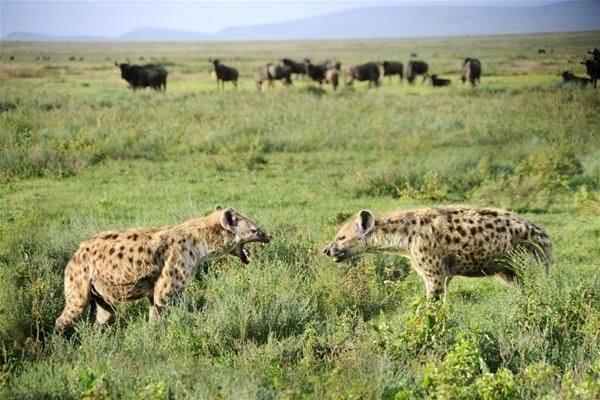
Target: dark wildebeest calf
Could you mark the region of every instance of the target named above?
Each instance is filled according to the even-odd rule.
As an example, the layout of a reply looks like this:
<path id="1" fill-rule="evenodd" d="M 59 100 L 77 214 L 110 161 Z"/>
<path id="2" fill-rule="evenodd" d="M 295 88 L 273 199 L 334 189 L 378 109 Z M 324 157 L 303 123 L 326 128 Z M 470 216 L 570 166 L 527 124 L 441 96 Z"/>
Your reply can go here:
<path id="1" fill-rule="evenodd" d="M 292 84 L 291 76 L 292 72 L 292 68 L 290 66 L 283 64 L 273 64 L 269 63 L 260 68 L 256 79 L 257 87 L 262 92 L 263 84 L 266 80 L 272 88 L 275 80 L 281 80 L 284 86 L 288 86 Z"/>
<path id="2" fill-rule="evenodd" d="M 463 69 L 461 79 L 463 83 L 469 81 L 473 87 L 476 83 L 480 83 L 480 79 L 482 70 L 481 63 L 478 59 L 470 58 L 466 58 L 463 63 Z"/>
<path id="3" fill-rule="evenodd" d="M 150 87 L 155 90 L 160 91 L 166 91 L 166 82 L 168 73 L 162 65 L 149 64 L 141 66 L 139 65 L 132 65 L 127 63 L 119 64 L 115 61 L 115 65 L 119 67 L 121 71 L 121 77 L 128 82 L 133 91 L 139 88 L 143 88 Z"/>
<path id="4" fill-rule="evenodd" d="M 591 80 L 587 78 L 575 76 L 572 72 L 568 71 L 563 71 L 560 76 L 562 76 L 564 82 L 567 83 L 574 84 L 585 88 L 587 85 L 591 83 Z"/>
<path id="5" fill-rule="evenodd" d="M 237 69 L 221 64 L 220 60 L 217 59 L 213 60 L 208 60 L 213 63 L 214 69 L 213 73 L 216 79 L 218 88 L 224 89 L 225 82 L 232 82 L 233 86 L 237 88 L 237 83 L 239 74 Z"/>
<path id="6" fill-rule="evenodd" d="M 393 61 L 384 61 L 383 63 L 382 61 L 383 71 L 383 75 L 385 76 L 389 76 L 390 78 L 390 83 L 392 79 L 393 74 L 394 75 L 398 75 L 399 77 L 400 82 L 402 82 L 403 76 L 403 65 L 401 62 Z"/>
<path id="7" fill-rule="evenodd" d="M 306 64 L 303 62 L 297 62 L 291 59 L 285 58 L 284 58 L 280 60 L 282 64 L 283 64 L 290 67 L 291 69 L 292 74 L 302 75 L 306 75 L 307 71 Z"/>
<path id="8" fill-rule="evenodd" d="M 434 74 L 429 78 L 431 78 L 432 86 L 437 87 L 449 86 L 451 84 L 451 80 L 450 79 L 446 79 L 438 78 L 439 77 L 435 74 Z"/>
<path id="9" fill-rule="evenodd" d="M 585 64 L 588 75 L 589 75 L 594 88 L 596 88 L 597 80 L 600 79 L 600 62 L 599 62 L 592 60 L 585 60 L 580 63 L 584 65 Z"/>
<path id="10" fill-rule="evenodd" d="M 408 64 L 407 69 L 407 80 L 410 84 L 414 84 L 415 80 L 418 75 L 423 75 L 423 82 L 425 82 L 428 76 L 428 65 L 425 61 L 411 60 Z"/>
<path id="11" fill-rule="evenodd" d="M 349 66 L 346 71 L 346 85 L 352 85 L 354 80 L 363 81 L 369 81 L 369 88 L 374 84 L 377 88 L 380 82 L 379 81 L 383 74 L 383 67 L 374 62 L 369 62 L 364 64 L 355 66 Z"/>
<path id="12" fill-rule="evenodd" d="M 339 84 L 339 71 L 336 66 L 341 66 L 341 64 L 334 62 L 330 64 L 326 62 L 318 64 L 314 64 L 308 59 L 304 59 L 307 70 L 307 76 L 312 80 L 319 83 L 321 85 L 324 83 L 328 83 L 332 85 L 333 89 L 336 90 Z M 330 68 L 327 67 L 329 64 Z"/>

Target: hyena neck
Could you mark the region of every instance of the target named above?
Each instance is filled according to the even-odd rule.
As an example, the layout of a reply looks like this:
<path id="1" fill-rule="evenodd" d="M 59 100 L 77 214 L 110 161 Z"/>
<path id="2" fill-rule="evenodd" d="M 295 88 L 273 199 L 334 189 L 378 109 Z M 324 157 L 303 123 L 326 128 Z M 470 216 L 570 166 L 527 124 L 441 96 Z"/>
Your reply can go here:
<path id="1" fill-rule="evenodd" d="M 416 218 L 411 214 L 387 215 L 382 215 L 377 217 L 375 226 L 373 231 L 367 238 L 367 245 L 369 251 L 378 252 L 386 252 L 403 253 L 409 250 L 415 234 L 417 225 L 412 222 Z"/>
<path id="2" fill-rule="evenodd" d="M 170 242 L 181 246 L 183 251 L 187 251 L 198 263 L 201 263 L 227 254 L 234 246 L 233 236 L 221 226 L 219 222 L 206 218 L 187 221 L 176 227 L 170 233 L 172 237 Z"/>

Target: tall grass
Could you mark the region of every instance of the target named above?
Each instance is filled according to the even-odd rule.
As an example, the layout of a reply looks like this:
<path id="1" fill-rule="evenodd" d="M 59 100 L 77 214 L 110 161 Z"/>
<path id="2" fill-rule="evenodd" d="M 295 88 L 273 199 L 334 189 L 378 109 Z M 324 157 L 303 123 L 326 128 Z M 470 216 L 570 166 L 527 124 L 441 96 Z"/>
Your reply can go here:
<path id="1" fill-rule="evenodd" d="M 563 87 L 554 73 L 567 60 L 580 55 L 599 37 L 595 32 L 558 35 L 402 41 L 241 44 L 208 44 L 99 46 L 8 44 L 2 48 L 15 53 L 22 67 L 38 70 L 41 77 L 0 77 L 0 103 L 13 105 L 0 111 L 0 398 L 150 398 L 316 398 L 449 399 L 559 398 L 596 399 L 600 390 L 600 283 L 598 279 L 600 187 L 598 91 Z M 166 225 L 203 214 L 217 203 L 238 208 L 275 237 L 271 245 L 253 248 L 253 262 L 246 267 L 230 256 L 202 267 L 182 298 L 172 303 L 159 324 L 149 324 L 146 300 L 119 305 L 115 320 L 104 330 L 94 331 L 86 314 L 67 337 L 54 334 L 53 324 L 63 307 L 62 276 L 65 264 L 80 242 L 98 231 L 122 227 Z M 554 262 L 547 275 L 536 259 L 520 254 L 507 261 L 523 274 L 521 286 L 505 287 L 491 279 L 454 278 L 444 302 L 425 302 L 423 284 L 402 258 L 391 255 L 364 258 L 348 264 L 333 264 L 319 253 L 342 222 L 359 209 L 387 210 L 442 203 L 469 203 L 510 208 L 543 227 L 554 240 Z M 360 85 L 334 92 L 297 80 L 289 91 L 279 88 L 259 94 L 248 79 L 236 90 L 217 91 L 208 77 L 207 55 L 220 57 L 240 67 L 243 77 L 251 77 L 255 68 L 290 51 L 317 59 L 339 54 L 344 64 L 382 58 L 406 60 L 416 46 L 435 71 L 457 75 L 465 48 L 484 62 L 483 84 L 475 89 L 458 85 L 442 90 L 396 83 L 371 91 Z M 129 92 L 106 58 L 142 57 L 164 59 L 171 71 L 168 93 Z M 44 49 L 54 60 L 44 68 L 22 61 Z M 530 60 L 530 52 L 551 44 L 555 51 L 547 60 Z M 67 61 L 73 53 L 86 55 L 84 63 Z"/>

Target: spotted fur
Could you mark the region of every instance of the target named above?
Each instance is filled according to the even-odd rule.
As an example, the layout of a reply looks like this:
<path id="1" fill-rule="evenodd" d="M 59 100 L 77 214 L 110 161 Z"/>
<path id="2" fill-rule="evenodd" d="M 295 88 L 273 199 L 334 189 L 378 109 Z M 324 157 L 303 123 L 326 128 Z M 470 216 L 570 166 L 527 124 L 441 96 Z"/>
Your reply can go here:
<path id="1" fill-rule="evenodd" d="M 452 277 L 457 275 L 473 277 L 494 275 L 506 281 L 513 282 L 516 277 L 514 271 L 498 260 L 509 255 L 511 251 L 521 244 L 526 250 L 540 254 L 548 267 L 551 263 L 552 243 L 548 235 L 536 225 L 512 213 L 500 209 L 476 208 L 465 206 L 444 206 L 386 213 L 374 213 L 364 210 L 355 215 L 339 230 L 334 241 L 327 245 L 323 251 L 337 262 L 341 262 L 364 253 L 388 251 L 402 254 L 410 258 L 412 266 L 424 281 L 428 298 L 438 298 L 445 292 Z"/>
<path id="2" fill-rule="evenodd" d="M 64 285 L 66 305 L 61 315 L 56 321 L 56 329 L 61 330 L 70 325 L 81 315 L 90 303 L 95 309 L 97 326 L 106 323 L 114 313 L 114 305 L 124 301 L 148 298 L 151 304 L 150 319 L 155 319 L 162 311 L 168 298 L 179 294 L 195 277 L 197 266 L 212 259 L 229 254 L 239 257 L 242 262 L 249 263 L 251 253 L 243 246 L 250 242 L 270 242 L 270 236 L 262 232 L 255 224 L 232 209 L 218 208 L 204 218 L 191 219 L 178 225 L 155 228 L 138 228 L 121 231 L 111 231 L 103 232 L 82 243 L 65 268 Z"/>

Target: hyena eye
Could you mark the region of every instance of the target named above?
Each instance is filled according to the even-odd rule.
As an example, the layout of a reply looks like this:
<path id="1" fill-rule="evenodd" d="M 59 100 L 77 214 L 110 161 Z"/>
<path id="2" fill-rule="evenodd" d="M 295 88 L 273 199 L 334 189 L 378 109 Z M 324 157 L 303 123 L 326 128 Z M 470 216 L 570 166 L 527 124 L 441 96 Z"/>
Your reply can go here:
<path id="1" fill-rule="evenodd" d="M 346 236 L 340 236 L 336 239 L 339 241 L 342 241 L 346 239 Z"/>
<path id="2" fill-rule="evenodd" d="M 259 231 L 255 228 L 251 228 L 250 230 L 252 234 L 255 234 Z"/>

